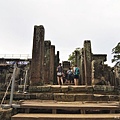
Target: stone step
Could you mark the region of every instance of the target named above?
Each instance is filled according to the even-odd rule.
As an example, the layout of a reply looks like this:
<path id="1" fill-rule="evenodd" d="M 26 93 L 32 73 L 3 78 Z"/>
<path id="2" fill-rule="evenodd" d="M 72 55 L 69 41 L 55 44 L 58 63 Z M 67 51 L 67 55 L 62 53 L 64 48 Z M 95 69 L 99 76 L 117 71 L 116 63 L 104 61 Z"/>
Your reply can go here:
<path id="1" fill-rule="evenodd" d="M 90 102 L 92 103 L 88 102 L 64 102 L 48 101 L 35 101 L 32 100 L 28 101 L 24 101 L 21 103 L 19 108 L 21 109 L 25 109 L 23 110 L 27 113 L 30 113 L 34 111 L 35 110 L 41 112 L 39 111 L 43 109 L 46 110 L 51 110 L 51 113 L 58 113 L 59 110 L 74 111 L 79 111 L 79 113 L 83 113 L 86 114 L 88 110 L 89 111 L 96 111 L 94 110 L 101 111 L 105 110 L 108 111 L 110 113 L 115 113 L 115 111 L 119 111 L 120 109 L 120 107 L 119 102 L 112 102 L 106 103 L 102 102 L 98 103 Z"/>
<path id="2" fill-rule="evenodd" d="M 109 95 L 99 94 L 95 94 L 79 93 L 46 93 L 42 92 L 44 93 L 29 93 L 25 94 L 21 93 L 16 93 L 13 95 L 13 99 L 16 100 L 28 100 L 32 99 L 35 100 L 33 99 L 44 100 L 50 100 L 61 101 L 65 102 L 66 100 L 66 102 L 79 101 L 119 101 L 119 97 L 120 99 L 119 95 Z"/>
<path id="3" fill-rule="evenodd" d="M 11 120 L 119 120 L 120 118 L 120 114 L 17 114 L 13 116 L 12 116 Z"/>
<path id="4" fill-rule="evenodd" d="M 100 85 L 93 86 L 79 85 L 78 86 L 72 85 L 45 85 L 43 86 L 29 86 L 29 90 L 28 91 L 32 93 L 33 91 L 33 93 L 36 92 L 49 92 L 56 93 L 54 92 L 58 93 L 60 92 L 67 93 L 65 92 L 74 93 L 79 93 L 84 92 L 91 93 L 99 91 L 97 92 L 101 93 L 99 92 L 103 93 L 107 93 L 105 92 L 109 93 L 114 92 L 115 88 L 114 90 L 114 86 L 110 86 Z M 19 86 L 19 88 L 21 87 L 23 89 L 22 87 L 24 86 Z"/>
<path id="5" fill-rule="evenodd" d="M 68 102 L 81 101 L 85 102 L 83 101 L 91 101 L 89 102 L 94 101 L 92 102 L 97 101 L 95 102 L 104 101 L 108 102 L 111 101 L 120 101 L 120 95 L 111 95 L 113 94 L 109 95 L 99 94 L 95 94 L 79 93 L 43 93 L 45 92 L 41 93 L 26 93 L 28 94 L 19 93 L 15 92 L 17 93 L 14 93 L 13 98 L 14 101 L 25 100 L 50 100 L 59 101 Z M 4 102 L 5 103 L 7 103 L 7 100 L 9 103 L 10 95 L 11 94 L 7 94 L 6 99 Z M 0 99 L 1 101 L 2 99 L 2 98 Z"/>

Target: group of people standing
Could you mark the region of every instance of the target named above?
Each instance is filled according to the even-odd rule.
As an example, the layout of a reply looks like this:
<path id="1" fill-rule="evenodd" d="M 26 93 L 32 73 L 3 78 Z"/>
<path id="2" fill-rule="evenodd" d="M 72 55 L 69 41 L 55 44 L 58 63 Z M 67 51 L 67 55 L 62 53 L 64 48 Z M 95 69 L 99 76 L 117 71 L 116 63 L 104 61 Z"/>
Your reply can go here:
<path id="1" fill-rule="evenodd" d="M 61 63 L 59 63 L 59 66 L 57 68 L 57 84 L 59 85 L 63 85 L 65 83 L 71 84 L 78 85 L 80 73 L 80 70 L 77 66 L 76 64 L 74 67 L 70 67 L 67 71 L 63 71 L 63 66 L 62 68 Z"/>

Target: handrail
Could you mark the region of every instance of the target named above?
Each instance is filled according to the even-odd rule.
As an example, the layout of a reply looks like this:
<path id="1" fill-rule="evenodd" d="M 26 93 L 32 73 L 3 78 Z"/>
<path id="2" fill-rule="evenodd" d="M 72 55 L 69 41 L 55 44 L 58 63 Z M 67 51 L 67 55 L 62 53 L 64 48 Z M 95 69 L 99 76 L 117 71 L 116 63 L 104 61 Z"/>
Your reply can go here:
<path id="1" fill-rule="evenodd" d="M 12 76 L 12 81 L 11 90 L 10 99 L 10 103 L 9 101 L 10 107 L 12 105 L 13 97 L 14 86 L 15 80 L 15 75 L 17 67 L 16 62 L 14 65 L 13 75 Z"/>
<path id="2" fill-rule="evenodd" d="M 26 70 L 25 73 L 25 79 L 24 84 L 23 93 L 26 93 L 26 86 L 28 73 L 28 70 Z"/>
<path id="3" fill-rule="evenodd" d="M 30 54 L 0 54 L 0 58 L 23 58 L 27 59 L 28 58 L 32 58 L 32 55 Z"/>
<path id="4" fill-rule="evenodd" d="M 15 80 L 15 74 L 17 66 L 15 63 L 13 73 L 8 86 L 5 93 L 1 102 L 1 107 L 7 94 L 9 88 L 11 84 L 12 81 L 11 93 L 10 100 L 10 106 L 12 103 L 13 91 L 14 87 L 13 89 L 14 85 L 14 81 L 12 80 Z"/>
<path id="5" fill-rule="evenodd" d="M 7 93 L 12 81 L 12 76 L 8 85 L 5 93 L 1 102 L 1 106 L 2 105 L 7 94 Z"/>

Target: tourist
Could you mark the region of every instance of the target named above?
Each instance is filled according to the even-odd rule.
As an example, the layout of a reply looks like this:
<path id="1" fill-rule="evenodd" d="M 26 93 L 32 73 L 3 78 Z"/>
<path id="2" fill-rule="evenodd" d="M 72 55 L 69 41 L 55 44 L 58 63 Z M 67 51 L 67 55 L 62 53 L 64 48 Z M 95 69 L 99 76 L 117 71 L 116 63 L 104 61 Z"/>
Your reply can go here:
<path id="1" fill-rule="evenodd" d="M 68 71 L 67 69 L 67 82 L 69 83 L 73 83 L 73 72 L 71 68 L 71 66 Z"/>
<path id="2" fill-rule="evenodd" d="M 62 85 L 61 84 L 63 85 L 63 77 L 62 79 L 63 75 L 63 69 L 61 65 L 61 63 L 59 63 L 59 66 L 57 68 L 57 79 L 58 85 Z"/>
<path id="3" fill-rule="evenodd" d="M 74 84 L 77 85 L 78 85 L 79 76 L 80 74 L 80 70 L 77 66 L 76 64 L 74 68 L 73 67 L 74 75 Z"/>

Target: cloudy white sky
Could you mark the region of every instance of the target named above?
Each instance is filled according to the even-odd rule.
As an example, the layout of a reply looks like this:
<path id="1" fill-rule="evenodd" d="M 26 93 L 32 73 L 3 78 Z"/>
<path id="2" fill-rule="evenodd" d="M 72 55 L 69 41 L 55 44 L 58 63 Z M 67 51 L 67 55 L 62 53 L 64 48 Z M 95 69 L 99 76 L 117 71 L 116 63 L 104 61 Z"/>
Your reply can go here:
<path id="1" fill-rule="evenodd" d="M 111 66 L 112 53 L 112 48 L 114 48 L 120 40 L 120 0 L 0 0 L 0 54 L 32 54 L 33 35 L 34 25 L 43 25 L 45 29 L 45 40 L 50 40 L 52 44 L 56 46 L 55 49 L 56 51 L 60 51 L 60 57 L 61 61 L 63 60 L 67 60 L 69 55 L 78 47 L 82 48 L 83 46 L 84 40 L 91 40 L 92 52 L 94 54 L 107 54 L 107 64 Z"/>

